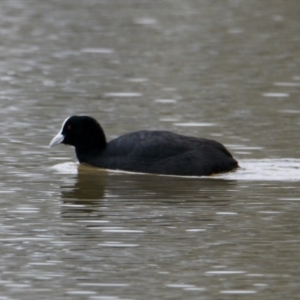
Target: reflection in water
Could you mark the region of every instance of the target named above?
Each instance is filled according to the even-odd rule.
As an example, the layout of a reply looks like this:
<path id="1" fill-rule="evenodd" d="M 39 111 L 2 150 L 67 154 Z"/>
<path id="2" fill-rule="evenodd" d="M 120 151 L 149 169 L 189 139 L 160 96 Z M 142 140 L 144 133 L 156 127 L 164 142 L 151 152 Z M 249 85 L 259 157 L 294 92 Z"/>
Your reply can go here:
<path id="1" fill-rule="evenodd" d="M 122 172 L 112 172 L 82 165 L 79 165 L 75 184 L 72 186 L 61 185 L 61 196 L 64 203 L 64 209 L 69 211 L 75 208 L 77 212 L 80 210 L 86 212 L 94 207 L 98 207 L 105 204 L 113 199 L 118 199 L 125 204 L 129 202 L 134 205 L 140 202 L 158 204 L 173 204 L 200 202 L 221 206 L 232 200 L 233 195 L 232 193 L 236 187 L 236 181 L 212 178 L 186 178 L 171 176 L 163 176 L 147 174 L 137 174 Z"/>
<path id="2" fill-rule="evenodd" d="M 84 204 L 86 200 L 101 199 L 104 197 L 107 177 L 107 171 L 99 169 L 82 165 L 78 165 L 78 174 L 75 179 L 76 181 L 74 186 L 61 186 L 62 194 L 62 199 L 71 199 L 78 204 L 82 203 Z"/>
<path id="3" fill-rule="evenodd" d="M 79 165 L 77 177 L 75 177 L 75 185 L 65 185 L 65 184 L 61 186 L 61 197 L 63 201 L 62 212 L 62 216 L 68 217 L 80 214 L 88 214 L 95 213 L 102 200 L 105 195 L 106 182 L 107 178 L 107 172 L 104 170 L 100 170 L 96 168 Z M 97 212 L 96 217 L 100 219 L 103 216 Z"/>

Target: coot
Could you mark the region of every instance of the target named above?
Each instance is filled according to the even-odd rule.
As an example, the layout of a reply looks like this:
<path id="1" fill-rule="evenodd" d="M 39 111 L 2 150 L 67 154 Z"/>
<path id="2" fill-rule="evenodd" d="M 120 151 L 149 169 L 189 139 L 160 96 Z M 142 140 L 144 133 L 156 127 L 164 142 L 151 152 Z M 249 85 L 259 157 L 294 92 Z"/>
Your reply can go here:
<path id="1" fill-rule="evenodd" d="M 238 163 L 224 146 L 218 142 L 213 140 L 180 135 L 169 131 L 149 131 L 145 130 L 129 133 L 107 142 L 103 129 L 100 125 L 94 118 L 87 116 L 71 116 L 64 121 L 61 129 L 58 134 L 54 137 L 50 143 L 50 147 L 54 146 L 61 143 L 74 146 L 79 163 L 84 163 L 101 168 L 138 172 L 159 174 L 189 176 L 199 176 L 231 171 L 238 167 Z"/>

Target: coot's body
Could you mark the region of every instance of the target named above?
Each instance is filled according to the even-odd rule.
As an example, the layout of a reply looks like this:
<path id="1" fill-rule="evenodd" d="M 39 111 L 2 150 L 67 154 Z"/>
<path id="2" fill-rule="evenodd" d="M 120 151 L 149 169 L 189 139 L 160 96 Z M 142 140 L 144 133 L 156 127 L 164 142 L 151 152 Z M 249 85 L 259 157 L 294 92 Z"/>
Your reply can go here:
<path id="1" fill-rule="evenodd" d="M 94 166 L 107 169 L 113 169 L 137 172 L 172 175 L 199 176 L 231 171 L 238 167 L 238 163 L 223 145 L 213 140 L 185 136 L 166 131 L 139 131 L 126 134 L 115 139 L 107 143 L 104 133 L 99 123 L 91 117 L 85 116 L 73 116 L 66 119 L 61 130 L 53 139 L 50 144 L 50 147 L 60 143 L 72 145 L 75 147 L 77 157 L 80 163 L 85 163 Z"/>

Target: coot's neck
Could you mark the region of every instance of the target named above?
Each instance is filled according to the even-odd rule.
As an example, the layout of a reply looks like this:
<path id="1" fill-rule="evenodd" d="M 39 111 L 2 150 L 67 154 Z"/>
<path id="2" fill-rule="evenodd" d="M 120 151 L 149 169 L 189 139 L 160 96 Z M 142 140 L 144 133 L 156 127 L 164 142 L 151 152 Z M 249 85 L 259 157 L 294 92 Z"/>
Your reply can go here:
<path id="1" fill-rule="evenodd" d="M 101 152 L 105 149 L 107 144 L 106 139 L 104 132 L 100 126 L 99 127 L 97 131 L 98 132 L 92 132 L 82 138 L 82 140 L 76 145 L 75 146 L 76 155 L 80 163 L 89 163 L 92 159 L 101 154 Z"/>

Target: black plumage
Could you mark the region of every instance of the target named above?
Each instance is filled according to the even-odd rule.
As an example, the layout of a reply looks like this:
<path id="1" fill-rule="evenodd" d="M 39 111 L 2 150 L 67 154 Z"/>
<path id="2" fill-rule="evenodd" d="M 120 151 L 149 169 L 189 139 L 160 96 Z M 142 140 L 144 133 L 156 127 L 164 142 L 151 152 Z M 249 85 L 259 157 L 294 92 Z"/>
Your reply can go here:
<path id="1" fill-rule="evenodd" d="M 137 172 L 172 175 L 199 176 L 231 171 L 238 167 L 238 163 L 224 146 L 218 142 L 213 140 L 180 135 L 169 131 L 138 131 L 126 134 L 107 142 L 103 130 L 98 122 L 93 118 L 86 116 L 73 116 L 66 119 L 61 130 L 53 139 L 50 144 L 50 147 L 60 143 L 74 146 L 79 162 L 106 169 L 113 169 Z"/>

